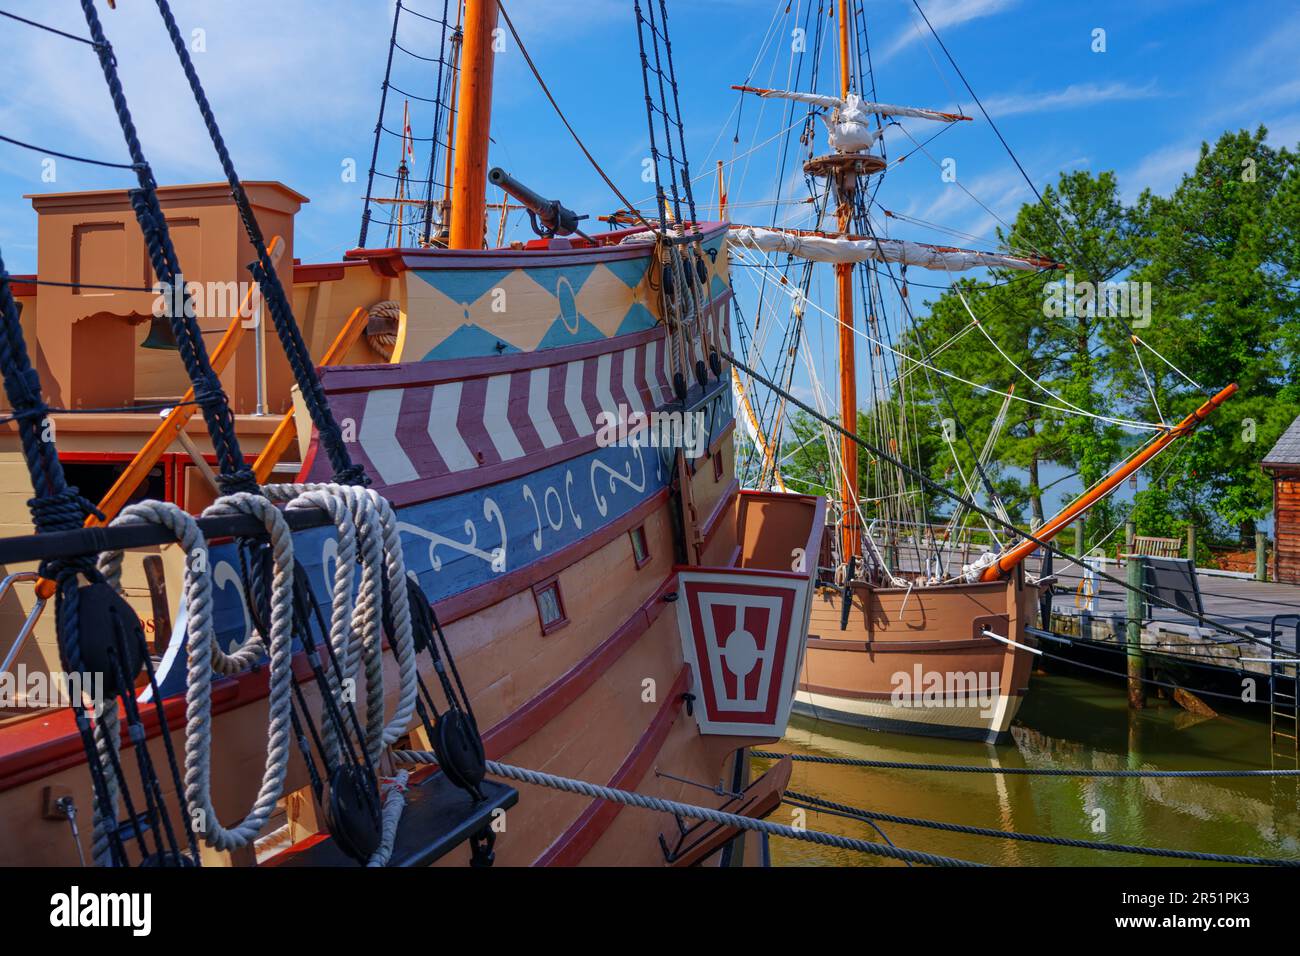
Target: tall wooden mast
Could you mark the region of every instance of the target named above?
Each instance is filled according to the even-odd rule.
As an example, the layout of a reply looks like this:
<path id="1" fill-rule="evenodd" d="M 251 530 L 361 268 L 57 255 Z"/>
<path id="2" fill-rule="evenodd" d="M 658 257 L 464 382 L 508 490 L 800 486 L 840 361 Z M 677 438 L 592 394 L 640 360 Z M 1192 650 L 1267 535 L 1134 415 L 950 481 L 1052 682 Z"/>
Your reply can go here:
<path id="1" fill-rule="evenodd" d="M 840 402 L 842 427 L 852 435 L 857 435 L 856 375 L 853 306 L 853 263 L 836 264 L 837 307 L 839 338 Z M 846 562 L 860 553 L 860 525 L 858 517 L 858 456 L 856 443 L 848 437 L 841 437 L 841 457 L 842 463 L 840 496 L 843 512 L 841 531 L 841 557 Z M 856 178 L 853 172 L 843 169 L 836 178 L 838 232 L 847 237 L 852 231 L 852 191 Z M 846 98 L 853 83 L 849 49 L 849 0 L 838 0 L 841 77 L 841 97 Z"/>
<path id="2" fill-rule="evenodd" d="M 498 0 L 466 0 L 461 68 L 457 101 L 456 138 L 449 247 L 455 249 L 479 249 L 483 247 L 487 216 L 486 194 L 494 64 L 494 35 L 498 21 Z"/>

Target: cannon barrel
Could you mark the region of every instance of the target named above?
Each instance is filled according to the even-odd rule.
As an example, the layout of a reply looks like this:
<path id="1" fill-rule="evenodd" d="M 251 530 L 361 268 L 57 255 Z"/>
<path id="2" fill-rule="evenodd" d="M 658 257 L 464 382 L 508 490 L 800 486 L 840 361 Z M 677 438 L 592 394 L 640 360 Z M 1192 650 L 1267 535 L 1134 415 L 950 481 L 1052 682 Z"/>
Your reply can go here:
<path id="1" fill-rule="evenodd" d="M 489 173 L 489 180 L 491 184 L 502 189 L 525 208 L 548 234 L 562 236 L 570 235 L 578 231 L 578 224 L 582 217 L 565 207 L 557 200 L 548 200 L 498 167 L 494 167 Z"/>

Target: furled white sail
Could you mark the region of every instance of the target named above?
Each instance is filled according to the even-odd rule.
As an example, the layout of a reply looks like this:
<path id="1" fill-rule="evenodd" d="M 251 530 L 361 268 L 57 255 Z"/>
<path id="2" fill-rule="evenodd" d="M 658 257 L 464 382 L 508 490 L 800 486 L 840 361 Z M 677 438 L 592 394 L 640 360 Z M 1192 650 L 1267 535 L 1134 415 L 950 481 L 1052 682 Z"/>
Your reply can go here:
<path id="1" fill-rule="evenodd" d="M 948 123 L 971 119 L 966 116 L 921 108 L 899 106 L 863 100 L 857 93 L 849 93 L 845 98 L 829 95 L 738 86 L 733 88 L 765 97 L 780 98 L 822 107 L 832 112 L 821 117 L 829 129 L 829 141 L 832 149 L 839 153 L 856 153 L 870 150 L 883 133 L 881 129 L 871 130 L 868 125 L 872 114 L 917 118 Z"/>
<path id="2" fill-rule="evenodd" d="M 893 239 L 849 239 L 809 235 L 745 226 L 733 226 L 729 233 L 730 241 L 742 246 L 770 253 L 785 253 L 815 262 L 834 263 L 856 263 L 870 261 L 888 262 L 942 271 L 960 271 L 980 267 L 989 267 L 1028 271 L 1054 267 L 1052 263 L 1043 260 Z"/>

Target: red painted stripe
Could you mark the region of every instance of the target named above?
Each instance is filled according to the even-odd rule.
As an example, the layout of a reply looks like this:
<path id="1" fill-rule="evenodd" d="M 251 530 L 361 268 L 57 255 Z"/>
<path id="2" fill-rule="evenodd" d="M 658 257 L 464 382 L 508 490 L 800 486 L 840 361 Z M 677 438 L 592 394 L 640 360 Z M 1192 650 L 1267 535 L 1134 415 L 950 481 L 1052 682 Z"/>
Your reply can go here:
<path id="1" fill-rule="evenodd" d="M 640 396 L 642 405 L 648 410 L 652 410 L 658 407 L 657 397 L 652 391 L 646 377 L 645 368 L 648 344 L 644 344 L 635 348 L 634 363 L 634 384 Z"/>
<path id="2" fill-rule="evenodd" d="M 614 633 L 566 673 L 483 735 L 485 748 L 492 759 L 500 759 L 521 745 L 574 702 L 614 665 L 617 660 L 647 631 L 665 608 L 664 595 L 675 589 L 677 579 L 674 573 Z"/>
<path id="3" fill-rule="evenodd" d="M 565 402 L 566 386 L 569 370 L 573 363 L 566 363 L 565 365 L 552 367 L 550 371 L 548 403 L 548 409 L 563 443 L 579 440 L 579 436 Z"/>
<path id="4" fill-rule="evenodd" d="M 597 389 L 600 361 L 598 357 L 585 360 L 582 370 L 582 384 L 581 399 L 592 427 L 599 432 L 600 426 L 598 416 L 602 410 L 597 394 Z"/>
<path id="5" fill-rule="evenodd" d="M 624 386 L 624 364 L 627 360 L 629 350 L 625 349 L 612 355 L 610 370 L 610 392 L 616 404 L 626 406 L 630 413 L 633 406 L 632 400 Z M 617 415 L 619 410 L 615 407 L 612 411 Z"/>
<path id="6" fill-rule="evenodd" d="M 469 379 L 463 383 L 456 423 L 456 427 L 469 450 L 482 467 L 501 464 L 502 460 L 490 438 L 484 422 L 484 414 L 486 402 L 487 378 Z"/>
<path id="7" fill-rule="evenodd" d="M 531 371 L 521 371 L 511 374 L 508 402 L 507 416 L 515 435 L 526 455 L 530 456 L 546 450 L 529 414 L 529 394 Z"/>
<path id="8" fill-rule="evenodd" d="M 663 338 L 667 334 L 663 326 L 651 329 L 577 345 L 530 352 L 511 353 L 499 356 L 409 362 L 390 364 L 339 366 L 320 369 L 322 384 L 330 396 L 352 391 L 367 391 L 379 388 L 425 386 L 448 382 L 490 377 L 501 373 L 523 371 L 548 366 L 561 366 L 573 361 L 594 357 Z"/>
<path id="9" fill-rule="evenodd" d="M 641 226 L 601 235 L 601 240 L 608 244 L 593 247 L 585 243 L 569 248 L 552 248 L 546 239 L 522 250 L 508 249 L 475 250 L 355 249 L 345 252 L 345 260 L 367 260 L 379 275 L 394 276 L 411 269 L 518 269 L 563 266 L 650 257 L 654 250 L 652 242 L 621 244 L 620 239 L 644 231 Z M 699 224 L 701 242 L 710 241 L 730 228 L 727 223 L 703 222 Z"/>
<path id="10" fill-rule="evenodd" d="M 430 412 L 433 395 L 433 388 L 407 389 L 402 401 L 399 422 L 399 442 L 414 467 L 424 476 L 446 474 L 448 470 L 446 463 L 437 450 L 429 434 Z"/>
<path id="11" fill-rule="evenodd" d="M 607 785 L 612 788 L 634 789 L 650 769 L 683 707 L 681 696 L 689 689 L 691 674 L 690 665 L 683 665 L 671 689 L 662 702 L 654 718 Z M 595 799 L 533 865 L 538 866 L 573 866 L 578 864 L 596 844 L 623 809 L 622 805 Z"/>

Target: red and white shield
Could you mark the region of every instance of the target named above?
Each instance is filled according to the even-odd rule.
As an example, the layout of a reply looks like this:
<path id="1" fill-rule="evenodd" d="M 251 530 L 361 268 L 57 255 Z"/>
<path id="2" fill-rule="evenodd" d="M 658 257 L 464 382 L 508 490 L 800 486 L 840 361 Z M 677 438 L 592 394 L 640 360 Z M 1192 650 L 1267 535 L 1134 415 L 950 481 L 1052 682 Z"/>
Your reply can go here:
<path id="1" fill-rule="evenodd" d="M 679 571 L 678 617 L 684 656 L 696 677 L 696 716 L 702 733 L 778 737 L 785 733 L 807 631 L 809 577 L 804 575 L 712 570 L 707 572 Z"/>

